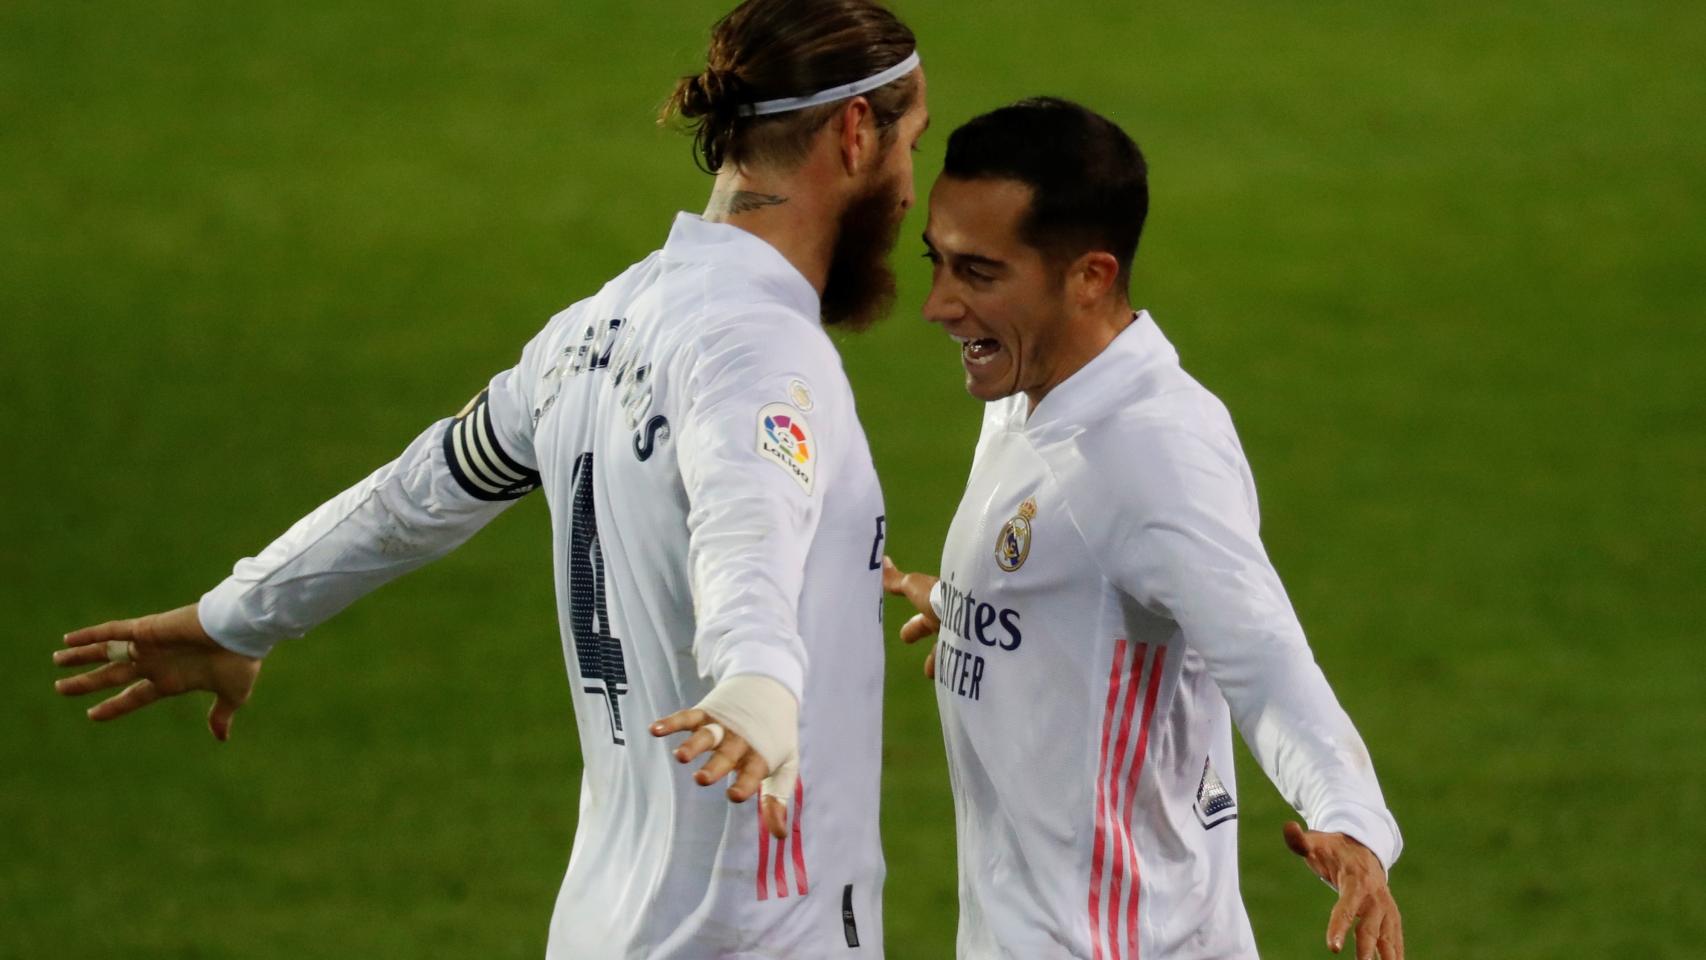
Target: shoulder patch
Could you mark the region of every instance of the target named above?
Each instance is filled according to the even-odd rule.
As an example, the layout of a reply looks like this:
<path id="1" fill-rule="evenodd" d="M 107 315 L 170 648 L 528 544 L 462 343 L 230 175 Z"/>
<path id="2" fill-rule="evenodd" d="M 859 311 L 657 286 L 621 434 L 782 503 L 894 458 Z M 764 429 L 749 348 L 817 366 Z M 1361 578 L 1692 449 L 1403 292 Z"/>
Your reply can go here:
<path id="1" fill-rule="evenodd" d="M 815 406 L 809 389 L 804 380 L 796 378 L 790 381 L 788 388 L 789 399 L 801 412 L 810 412 Z"/>
<path id="2" fill-rule="evenodd" d="M 785 403 L 771 403 L 759 410 L 756 434 L 756 449 L 760 456 L 775 463 L 789 474 L 809 496 L 812 492 L 819 452 L 807 422 L 797 409 Z"/>

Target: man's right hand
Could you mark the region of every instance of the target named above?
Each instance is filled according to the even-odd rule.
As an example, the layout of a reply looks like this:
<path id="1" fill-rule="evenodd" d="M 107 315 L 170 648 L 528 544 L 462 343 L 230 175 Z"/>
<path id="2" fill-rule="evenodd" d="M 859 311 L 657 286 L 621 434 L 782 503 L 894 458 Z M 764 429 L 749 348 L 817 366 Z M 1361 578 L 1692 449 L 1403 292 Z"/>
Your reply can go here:
<path id="1" fill-rule="evenodd" d="M 54 652 L 53 661 L 59 667 L 100 666 L 80 674 L 58 680 L 54 689 L 64 696 L 77 696 L 121 686 L 125 689 L 89 709 L 86 714 L 94 721 L 112 720 L 166 698 L 201 689 L 215 694 L 216 700 L 208 716 L 208 727 L 217 740 L 228 740 L 233 714 L 249 699 L 262 661 L 226 650 L 204 632 L 197 614 L 197 605 L 193 604 L 170 611 L 128 620 L 114 621 L 74 631 L 63 638 L 67 648 Z"/>
<path id="2" fill-rule="evenodd" d="M 906 597 L 918 612 L 901 627 L 900 638 L 909 644 L 938 633 L 940 623 L 930 603 L 930 595 L 939 578 L 925 574 L 902 572 L 886 554 L 882 560 L 883 588 L 888 594 Z M 933 644 L 923 667 L 926 677 L 934 679 L 935 646 Z"/>

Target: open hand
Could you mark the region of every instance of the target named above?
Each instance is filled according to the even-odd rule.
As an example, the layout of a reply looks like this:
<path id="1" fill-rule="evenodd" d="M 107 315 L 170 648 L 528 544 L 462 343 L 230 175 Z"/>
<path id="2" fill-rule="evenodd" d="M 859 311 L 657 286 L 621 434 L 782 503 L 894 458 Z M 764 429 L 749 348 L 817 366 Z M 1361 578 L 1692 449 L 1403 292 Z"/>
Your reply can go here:
<path id="1" fill-rule="evenodd" d="M 197 690 L 213 691 L 216 700 L 207 718 L 210 731 L 220 742 L 228 739 L 234 713 L 249 699 L 262 661 L 226 650 L 204 632 L 197 615 L 197 606 L 193 604 L 171 611 L 79 629 L 65 636 L 66 649 L 55 651 L 53 661 L 59 667 L 101 666 L 55 682 L 55 690 L 64 696 L 78 696 L 123 685 L 124 689 L 86 711 L 90 719 L 101 722 L 126 715 L 160 700 Z"/>
<path id="2" fill-rule="evenodd" d="M 694 777 L 699 786 L 710 786 L 738 770 L 735 782 L 725 792 L 731 802 L 744 803 L 760 790 L 770 771 L 768 763 L 743 737 L 725 728 L 703 709 L 691 708 L 668 715 L 652 724 L 650 731 L 654 737 L 664 737 L 678 732 L 691 731 L 691 736 L 673 751 L 677 763 L 686 764 L 709 752 L 709 757 Z M 788 837 L 788 815 L 785 798 L 766 795 L 761 800 L 761 815 L 766 828 L 777 840 Z"/>
<path id="3" fill-rule="evenodd" d="M 1313 871 L 1339 893 L 1339 899 L 1330 916 L 1327 937 L 1328 948 L 1336 954 L 1342 950 L 1346 936 L 1355 925 L 1355 954 L 1358 960 L 1404 960 L 1404 950 L 1400 913 L 1389 888 L 1386 871 L 1371 850 L 1345 834 L 1306 830 L 1297 822 L 1288 822 L 1283 830 L 1287 847 L 1305 860 Z"/>
<path id="4" fill-rule="evenodd" d="M 917 612 L 900 629 L 900 639 L 909 644 L 938 633 L 941 625 L 930 603 L 930 595 L 939 578 L 920 573 L 903 573 L 886 554 L 882 559 L 883 587 L 888 594 L 906 597 Z M 935 648 L 933 644 L 924 665 L 925 677 L 934 678 Z"/>

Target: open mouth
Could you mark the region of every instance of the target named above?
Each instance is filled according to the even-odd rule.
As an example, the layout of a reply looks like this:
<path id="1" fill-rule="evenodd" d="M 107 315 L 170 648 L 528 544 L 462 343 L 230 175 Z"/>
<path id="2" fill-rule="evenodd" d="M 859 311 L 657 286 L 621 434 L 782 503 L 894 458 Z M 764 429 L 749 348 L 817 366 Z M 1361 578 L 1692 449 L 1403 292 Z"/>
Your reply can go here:
<path id="1" fill-rule="evenodd" d="M 956 337 L 952 338 L 961 344 L 963 362 L 969 366 L 982 366 L 993 362 L 1003 350 L 1000 342 L 992 338 Z"/>

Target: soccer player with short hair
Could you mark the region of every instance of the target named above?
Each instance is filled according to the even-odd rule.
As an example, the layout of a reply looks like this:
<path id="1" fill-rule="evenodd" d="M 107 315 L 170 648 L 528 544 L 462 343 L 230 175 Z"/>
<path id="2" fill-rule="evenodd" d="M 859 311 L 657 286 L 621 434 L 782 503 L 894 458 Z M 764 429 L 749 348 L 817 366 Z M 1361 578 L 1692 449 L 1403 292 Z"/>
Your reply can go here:
<path id="1" fill-rule="evenodd" d="M 105 721 L 191 689 L 216 693 L 209 727 L 223 741 L 267 654 L 281 638 L 300 635 L 380 585 L 457 547 L 521 496 L 543 488 L 552 516 L 561 641 L 573 692 L 585 769 L 574 846 L 551 924 L 547 956 L 566 959 L 816 957 L 882 954 L 881 893 L 884 871 L 878 833 L 882 666 L 881 595 L 883 499 L 845 373 L 825 327 L 863 328 L 892 304 L 894 280 L 885 261 L 913 195 L 911 152 L 926 126 L 925 83 L 912 31 L 875 0 L 747 0 L 714 26 L 706 69 L 680 82 L 665 112 L 695 123 L 698 159 L 717 178 L 704 216 L 678 215 L 663 247 L 555 317 L 456 417 L 433 424 L 396 460 L 313 512 L 204 596 L 196 606 L 73 632 L 55 662 L 99 667 L 58 682 L 65 695 L 126 687 L 88 712 Z M 736 777 L 726 796 L 740 804 L 762 789 L 761 803 L 738 807 L 692 785 L 675 765 L 710 755 L 693 779 L 706 786 Z M 661 736 L 690 732 L 672 755 Z"/>
<path id="2" fill-rule="evenodd" d="M 1238 889 L 1233 723 L 1276 786 L 1313 828 L 1287 825 L 1286 842 L 1341 894 L 1327 928 L 1335 952 L 1357 920 L 1357 956 L 1402 960 L 1402 932 L 1385 874 L 1402 847 L 1364 745 L 1324 679 L 1261 542 L 1252 475 L 1225 407 L 1186 373 L 1154 319 L 1129 305 L 1128 280 L 1148 202 L 1145 163 L 1135 143 L 1111 121 L 1068 101 L 1037 98 L 975 118 L 951 135 L 942 176 L 933 188 L 925 241 L 935 274 L 924 315 L 961 343 L 967 390 L 988 404 L 967 488 L 944 547 L 940 579 L 885 567 L 885 588 L 908 596 L 921 612 L 901 629 L 906 641 L 941 632 L 925 667 L 936 685 L 958 817 L 961 958 L 1073 957 L 1100 960 L 1247 960 L 1257 952 Z"/>

